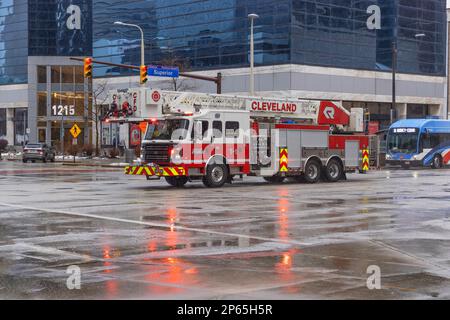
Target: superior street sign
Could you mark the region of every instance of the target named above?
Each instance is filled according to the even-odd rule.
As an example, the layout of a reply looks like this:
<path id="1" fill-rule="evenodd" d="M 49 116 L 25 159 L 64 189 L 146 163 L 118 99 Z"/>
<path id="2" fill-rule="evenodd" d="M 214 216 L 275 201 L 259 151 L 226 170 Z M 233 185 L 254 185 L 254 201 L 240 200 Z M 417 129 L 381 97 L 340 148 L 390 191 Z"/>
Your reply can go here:
<path id="1" fill-rule="evenodd" d="M 148 66 L 148 75 L 151 76 L 161 77 L 178 78 L 179 76 L 179 68 L 175 67 L 173 67 L 155 66 L 151 65 L 152 66 Z"/>

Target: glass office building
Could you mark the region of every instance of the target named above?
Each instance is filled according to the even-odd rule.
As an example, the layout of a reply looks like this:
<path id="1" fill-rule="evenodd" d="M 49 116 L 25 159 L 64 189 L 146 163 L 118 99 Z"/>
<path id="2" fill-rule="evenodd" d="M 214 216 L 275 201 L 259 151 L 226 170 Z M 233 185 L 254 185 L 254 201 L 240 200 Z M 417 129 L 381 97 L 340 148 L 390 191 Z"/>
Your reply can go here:
<path id="1" fill-rule="evenodd" d="M 27 78 L 28 36 L 28 8 L 27 1 L 2 0 L 0 3 L 0 85 L 6 84 L 27 83 Z"/>
<path id="2" fill-rule="evenodd" d="M 132 1 L 111 0 L 94 2 L 94 54 L 96 58 L 118 63 L 140 64 L 140 35 L 137 29 L 123 28 L 112 25 L 117 20 L 138 24 L 143 27 L 146 36 L 147 52 L 146 60 L 158 64 L 170 55 L 185 60 L 192 70 L 216 69 L 247 66 L 249 47 L 249 13 L 256 13 L 260 15 L 255 27 L 256 55 L 256 65 L 295 64 L 387 71 L 392 67 L 392 43 L 396 40 L 398 49 L 398 71 L 406 73 L 444 76 L 445 72 L 446 41 L 446 27 L 445 0 L 222 0 L 197 1 L 187 0 L 138 0 Z M 102 76 L 127 74 L 127 70 L 104 67 L 99 69 L 97 75 Z M 381 9 L 378 14 L 374 5 Z"/>
<path id="3" fill-rule="evenodd" d="M 88 87 L 83 78 L 83 68 L 74 62 L 64 57 L 88 56 L 92 55 L 92 1 L 88 0 L 0 0 L 0 86 L 16 85 L 9 93 L 6 89 L 0 100 L 0 138 L 8 138 L 10 144 L 21 145 L 31 140 L 59 144 L 61 140 L 62 123 L 66 132 L 63 139 L 68 140 L 67 131 L 74 122 L 87 123 L 86 119 L 90 99 Z M 69 114 L 61 114 L 55 111 L 60 107 L 75 110 Z M 86 99 L 87 105 L 82 105 Z M 27 89 L 20 90 L 21 86 Z"/>
<path id="4" fill-rule="evenodd" d="M 446 0 L 128 0 L 0 0 L 0 138 L 5 137 L 12 143 L 19 144 L 29 139 L 50 142 L 61 140 L 58 133 L 75 122 L 89 125 L 89 84 L 82 79 L 80 64 L 68 58 L 92 56 L 96 59 L 119 64 L 140 65 L 140 32 L 135 28 L 114 25 L 115 20 L 137 24 L 144 28 L 147 64 L 181 64 L 186 70 L 207 74 L 224 73 L 223 92 L 243 94 L 248 92 L 249 43 L 250 33 L 249 13 L 257 13 L 260 17 L 255 22 L 256 91 L 269 96 L 273 94 L 310 99 L 324 99 L 341 100 L 348 108 L 358 106 L 368 109 L 372 120 L 388 123 L 391 97 L 391 71 L 393 63 L 393 46 L 397 46 L 398 117 L 446 116 Z M 93 76 L 98 79 L 111 79 L 114 88 L 128 87 L 135 82 L 135 72 L 118 67 L 96 66 Z M 60 115 L 52 111 L 61 106 L 76 109 L 75 115 Z M 215 89 L 196 81 L 192 86 L 193 90 L 209 92 Z M 157 80 L 152 79 L 149 84 L 158 85 Z"/>
<path id="5" fill-rule="evenodd" d="M 278 65 L 277 70 L 272 70 L 272 76 L 257 75 L 257 91 L 269 94 L 282 94 L 304 98 L 341 100 L 346 107 L 364 107 L 380 128 L 390 124 L 391 84 L 389 79 L 393 64 L 393 50 L 397 47 L 396 68 L 398 73 L 430 77 L 430 83 L 421 83 L 421 78 L 398 76 L 398 117 L 418 118 L 432 116 L 446 116 L 445 106 L 446 46 L 446 0 L 211 0 L 207 1 L 177 0 L 142 0 L 128 1 L 112 0 L 94 2 L 94 56 L 99 59 L 116 63 L 136 65 L 140 64 L 140 34 L 137 29 L 117 26 L 113 23 L 118 20 L 141 25 L 145 34 L 147 63 L 158 64 L 178 63 L 191 71 L 222 70 L 231 84 L 223 91 L 237 93 L 247 93 L 247 84 L 244 79 L 230 75 L 226 70 L 249 67 L 249 13 L 256 13 L 260 16 L 255 23 L 255 60 L 258 67 Z M 96 77 L 107 77 L 133 75 L 129 70 L 112 67 L 98 67 L 95 72 Z M 295 67 L 281 68 L 287 66 L 302 66 L 301 70 Z M 200 91 L 209 89 L 200 86 Z"/>

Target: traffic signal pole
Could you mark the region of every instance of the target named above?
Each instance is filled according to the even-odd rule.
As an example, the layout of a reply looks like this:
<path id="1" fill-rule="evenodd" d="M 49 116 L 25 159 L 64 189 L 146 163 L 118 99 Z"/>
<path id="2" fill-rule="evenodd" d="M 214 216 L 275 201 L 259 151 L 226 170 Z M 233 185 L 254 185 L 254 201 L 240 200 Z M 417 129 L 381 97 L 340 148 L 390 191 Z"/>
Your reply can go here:
<path id="1" fill-rule="evenodd" d="M 180 75 L 182 77 L 188 78 L 205 81 L 214 82 L 216 85 L 216 93 L 221 95 L 222 91 L 222 79 L 223 81 L 222 73 L 217 73 L 217 77 L 212 77 L 195 74 L 182 72 Z M 140 66 L 129 65 L 123 64 L 119 64 L 107 62 L 100 61 L 92 59 L 92 64 L 97 64 L 116 67 L 127 69 L 130 69 L 140 71 Z M 84 58 L 76 58 L 72 57 L 71 60 L 77 61 L 84 62 Z"/>

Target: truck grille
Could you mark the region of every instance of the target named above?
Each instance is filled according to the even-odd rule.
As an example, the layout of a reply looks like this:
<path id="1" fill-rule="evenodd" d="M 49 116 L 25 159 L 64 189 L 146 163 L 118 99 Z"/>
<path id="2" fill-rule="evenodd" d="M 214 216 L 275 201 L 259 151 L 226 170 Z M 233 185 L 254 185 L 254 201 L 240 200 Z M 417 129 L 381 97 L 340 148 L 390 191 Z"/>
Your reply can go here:
<path id="1" fill-rule="evenodd" d="M 148 144 L 143 146 L 143 160 L 148 163 L 153 163 L 157 164 L 162 163 L 169 163 L 170 161 L 169 148 L 173 145 L 167 144 Z"/>

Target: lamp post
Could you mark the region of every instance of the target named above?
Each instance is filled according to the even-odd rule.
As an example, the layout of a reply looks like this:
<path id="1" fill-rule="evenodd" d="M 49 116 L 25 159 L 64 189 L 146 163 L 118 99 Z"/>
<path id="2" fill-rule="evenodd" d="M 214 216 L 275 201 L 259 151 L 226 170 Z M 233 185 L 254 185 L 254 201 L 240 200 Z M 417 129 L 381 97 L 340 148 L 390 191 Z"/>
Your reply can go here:
<path id="1" fill-rule="evenodd" d="M 394 123 L 395 117 L 396 95 L 396 79 L 397 63 L 398 51 L 396 39 L 392 42 L 392 103 L 390 111 L 390 122 L 391 126 Z"/>
<path id="2" fill-rule="evenodd" d="M 130 24 L 119 21 L 114 22 L 115 26 L 116 25 L 133 27 L 138 28 L 141 34 L 141 66 L 145 66 L 145 46 L 144 33 L 142 28 L 138 25 L 134 24 Z"/>
<path id="3" fill-rule="evenodd" d="M 250 45 L 250 90 L 250 95 L 253 96 L 255 92 L 255 88 L 254 69 L 254 20 L 260 17 L 256 14 L 253 13 L 248 15 L 249 20 L 250 18 L 251 24 Z"/>

